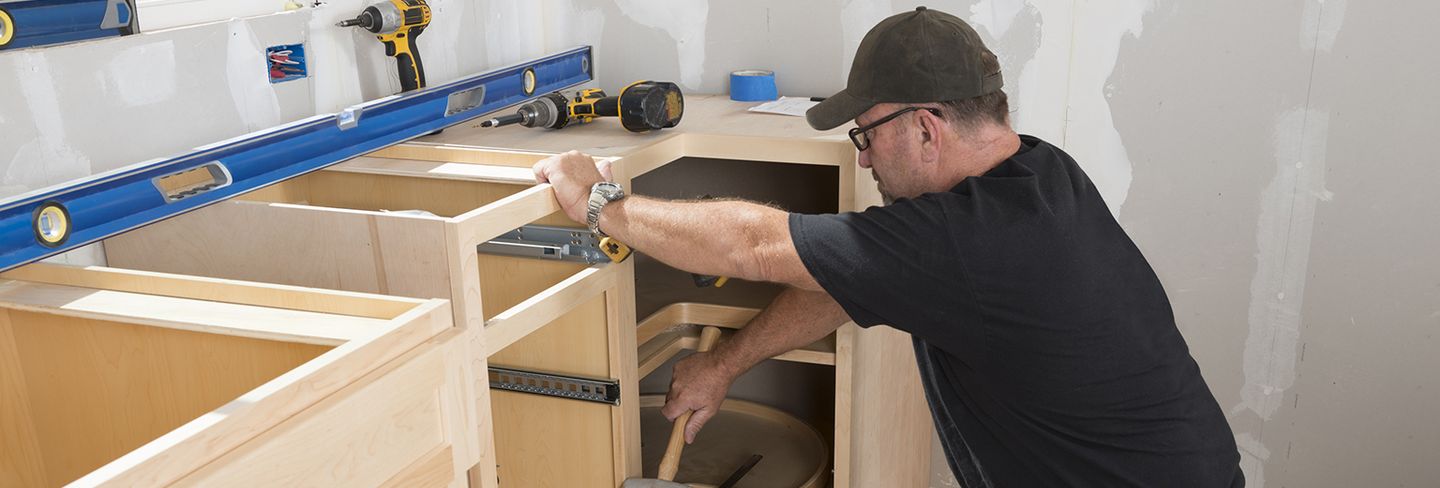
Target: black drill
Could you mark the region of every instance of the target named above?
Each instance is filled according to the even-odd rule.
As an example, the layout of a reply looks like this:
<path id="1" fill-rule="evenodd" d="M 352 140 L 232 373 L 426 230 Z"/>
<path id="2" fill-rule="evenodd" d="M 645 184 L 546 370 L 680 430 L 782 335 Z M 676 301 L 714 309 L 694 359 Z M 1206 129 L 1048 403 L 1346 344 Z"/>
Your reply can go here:
<path id="1" fill-rule="evenodd" d="M 619 96 L 608 96 L 600 89 L 582 90 L 572 100 L 557 92 L 546 95 L 520 106 L 515 114 L 501 116 L 482 122 L 480 127 L 496 127 L 518 123 L 522 126 L 555 129 L 566 127 L 573 121 L 587 123 L 598 117 L 618 117 L 625 128 L 633 132 L 644 132 L 674 127 L 679 123 L 684 111 L 683 96 L 677 84 L 668 82 L 640 81 L 625 87 Z"/>

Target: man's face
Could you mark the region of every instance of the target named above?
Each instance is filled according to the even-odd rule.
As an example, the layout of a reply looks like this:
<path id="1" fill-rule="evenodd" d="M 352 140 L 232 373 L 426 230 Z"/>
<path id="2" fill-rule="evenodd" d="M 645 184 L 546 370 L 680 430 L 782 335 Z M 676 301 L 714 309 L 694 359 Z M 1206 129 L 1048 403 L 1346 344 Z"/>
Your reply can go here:
<path id="1" fill-rule="evenodd" d="M 869 147 L 859 153 L 859 165 L 863 168 L 870 168 L 884 203 L 888 205 L 898 198 L 912 198 L 924 193 L 924 177 L 920 173 L 921 164 L 919 160 L 917 128 L 913 127 L 915 112 L 911 112 L 869 130 Z M 867 125 L 905 107 L 897 104 L 878 104 L 856 118 L 857 127 Z"/>

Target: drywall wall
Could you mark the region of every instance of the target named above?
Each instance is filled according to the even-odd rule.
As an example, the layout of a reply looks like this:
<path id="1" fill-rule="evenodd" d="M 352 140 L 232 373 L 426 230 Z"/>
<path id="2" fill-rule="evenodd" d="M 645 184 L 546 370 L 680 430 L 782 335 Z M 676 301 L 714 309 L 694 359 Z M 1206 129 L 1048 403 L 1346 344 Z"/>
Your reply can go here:
<path id="1" fill-rule="evenodd" d="M 960 0 L 923 3 L 969 20 L 1001 58 L 1017 129 L 1060 144 L 1084 166 L 1121 222 L 1157 269 L 1174 305 L 1177 321 L 1236 434 L 1250 486 L 1429 486 L 1440 477 L 1440 384 L 1436 334 L 1440 332 L 1440 195 L 1430 187 L 1440 179 L 1440 165 L 1416 143 L 1439 131 L 1440 66 L 1429 61 L 1440 38 L 1428 19 L 1440 18 L 1440 4 L 1418 0 L 1363 2 L 1332 0 L 1165 2 L 1149 0 Z M 690 92 L 726 92 L 729 71 L 745 68 L 774 69 L 784 95 L 826 95 L 842 88 L 858 40 L 875 22 L 923 2 L 879 0 L 714 1 L 548 0 L 533 8 L 547 18 L 546 49 L 582 43 L 596 44 L 599 84 L 608 88 L 645 78 L 677 81 Z M 937 460 L 932 486 L 958 486 Z"/>

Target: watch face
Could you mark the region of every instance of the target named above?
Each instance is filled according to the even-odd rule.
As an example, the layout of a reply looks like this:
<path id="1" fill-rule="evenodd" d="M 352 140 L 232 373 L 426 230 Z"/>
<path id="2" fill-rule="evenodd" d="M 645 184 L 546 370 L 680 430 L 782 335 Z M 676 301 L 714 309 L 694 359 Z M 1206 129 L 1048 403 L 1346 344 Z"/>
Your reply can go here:
<path id="1" fill-rule="evenodd" d="M 603 195 L 606 199 L 612 201 L 621 197 L 624 195 L 622 188 L 619 185 L 612 182 L 600 182 L 593 189 Z"/>

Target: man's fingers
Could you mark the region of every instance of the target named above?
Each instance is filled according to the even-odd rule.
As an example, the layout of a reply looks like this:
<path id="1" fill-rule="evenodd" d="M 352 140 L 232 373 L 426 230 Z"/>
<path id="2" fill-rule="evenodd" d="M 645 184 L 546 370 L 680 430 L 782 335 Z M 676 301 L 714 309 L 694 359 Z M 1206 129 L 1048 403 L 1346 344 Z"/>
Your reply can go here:
<path id="1" fill-rule="evenodd" d="M 607 160 L 602 162 L 597 165 L 598 170 L 605 181 L 613 181 L 613 171 L 611 163 L 612 162 Z"/>
<path id="2" fill-rule="evenodd" d="M 550 159 L 548 158 L 536 164 L 532 168 L 535 177 L 536 183 L 549 183 L 548 179 L 545 173 L 545 168 Z"/>
<path id="3" fill-rule="evenodd" d="M 685 428 L 685 436 L 687 444 L 692 444 L 699 431 L 703 426 L 714 414 L 714 408 L 707 407 L 695 411 L 690 418 Z"/>
<path id="4" fill-rule="evenodd" d="M 668 420 L 673 422 L 677 418 L 684 413 L 690 410 L 688 406 L 680 404 L 682 403 L 674 398 L 668 398 L 666 404 L 662 407 L 661 412 L 666 418 Z"/>

